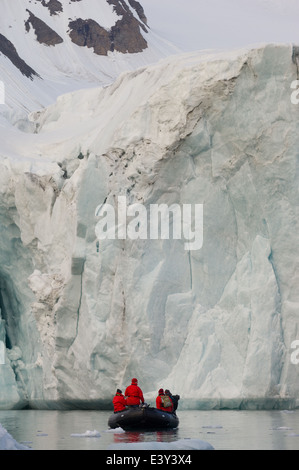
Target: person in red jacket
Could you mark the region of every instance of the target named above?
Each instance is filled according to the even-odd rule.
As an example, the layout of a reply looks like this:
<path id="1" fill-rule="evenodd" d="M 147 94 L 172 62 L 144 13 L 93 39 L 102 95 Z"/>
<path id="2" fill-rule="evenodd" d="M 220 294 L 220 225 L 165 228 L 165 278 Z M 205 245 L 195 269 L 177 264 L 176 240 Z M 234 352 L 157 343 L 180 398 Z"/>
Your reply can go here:
<path id="1" fill-rule="evenodd" d="M 143 405 L 144 401 L 143 393 L 141 389 L 138 385 L 138 380 L 135 378 L 133 378 L 130 386 L 127 387 L 125 391 L 126 401 L 127 405 L 130 406 L 139 406 L 140 401 Z"/>
<path id="2" fill-rule="evenodd" d="M 159 389 L 158 395 L 156 399 L 156 407 L 157 409 L 171 413 L 173 412 L 173 405 L 172 401 L 170 397 L 164 394 L 164 390 L 163 389 Z"/>
<path id="3" fill-rule="evenodd" d="M 120 389 L 117 389 L 116 395 L 115 395 L 113 399 L 114 413 L 117 413 L 126 409 L 126 405 L 127 405 L 125 398 Z"/>

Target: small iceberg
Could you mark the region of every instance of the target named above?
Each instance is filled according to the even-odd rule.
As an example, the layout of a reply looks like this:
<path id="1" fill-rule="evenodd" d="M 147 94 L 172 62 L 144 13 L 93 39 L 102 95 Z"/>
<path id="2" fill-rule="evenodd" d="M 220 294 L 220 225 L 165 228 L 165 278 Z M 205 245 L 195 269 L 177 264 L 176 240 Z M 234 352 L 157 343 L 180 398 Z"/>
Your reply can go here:
<path id="1" fill-rule="evenodd" d="M 104 432 L 108 433 L 121 434 L 126 432 L 125 430 L 120 427 L 113 429 L 108 429 Z"/>
<path id="2" fill-rule="evenodd" d="M 31 450 L 30 448 L 17 442 L 0 423 L 0 450 Z"/>
<path id="3" fill-rule="evenodd" d="M 83 433 L 75 434 L 77 433 L 71 434 L 71 437 L 75 437 L 92 438 L 97 438 L 101 437 L 101 435 L 97 430 L 93 430 L 93 431 L 88 430 L 84 433 Z"/>

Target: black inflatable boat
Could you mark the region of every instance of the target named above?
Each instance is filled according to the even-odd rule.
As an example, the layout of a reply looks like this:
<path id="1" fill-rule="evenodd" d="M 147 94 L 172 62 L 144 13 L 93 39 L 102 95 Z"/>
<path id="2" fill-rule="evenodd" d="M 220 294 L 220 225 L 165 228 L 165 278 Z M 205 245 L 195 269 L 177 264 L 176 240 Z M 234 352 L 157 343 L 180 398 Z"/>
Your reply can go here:
<path id="1" fill-rule="evenodd" d="M 179 424 L 179 420 L 176 414 L 163 411 L 144 405 L 142 405 L 136 408 L 129 408 L 123 411 L 111 415 L 108 421 L 109 427 L 113 429 L 120 427 L 125 430 L 148 430 L 171 429 L 177 428 Z"/>

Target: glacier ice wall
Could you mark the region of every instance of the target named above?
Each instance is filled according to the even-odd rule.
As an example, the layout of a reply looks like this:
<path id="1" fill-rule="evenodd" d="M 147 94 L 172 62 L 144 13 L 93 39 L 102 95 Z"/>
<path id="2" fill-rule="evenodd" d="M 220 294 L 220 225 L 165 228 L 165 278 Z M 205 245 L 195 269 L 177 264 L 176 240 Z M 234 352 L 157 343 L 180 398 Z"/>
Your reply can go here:
<path id="1" fill-rule="evenodd" d="M 150 399 L 162 385 L 181 395 L 183 407 L 258 407 L 297 406 L 299 395 L 299 366 L 291 362 L 292 342 L 299 338 L 298 209 L 299 108 L 291 102 L 291 85 L 298 73 L 292 45 L 266 45 L 257 48 L 218 54 L 194 53 L 168 59 L 156 65 L 123 75 L 111 86 L 64 95 L 52 106 L 31 116 L 36 133 L 24 134 L 16 130 L 6 130 L 6 145 L 1 153 L 0 258 L 0 298 L 1 312 L 0 337 L 6 344 L 6 364 L 0 367 L 0 406 L 4 408 L 28 406 L 46 408 L 109 406 L 116 387 L 125 387 L 133 376 L 137 376 L 144 392 Z M 183 240 L 96 240 L 96 207 L 105 202 L 114 205 L 118 195 L 125 195 L 129 204 L 204 204 L 204 236 L 202 249 L 186 252 Z"/>

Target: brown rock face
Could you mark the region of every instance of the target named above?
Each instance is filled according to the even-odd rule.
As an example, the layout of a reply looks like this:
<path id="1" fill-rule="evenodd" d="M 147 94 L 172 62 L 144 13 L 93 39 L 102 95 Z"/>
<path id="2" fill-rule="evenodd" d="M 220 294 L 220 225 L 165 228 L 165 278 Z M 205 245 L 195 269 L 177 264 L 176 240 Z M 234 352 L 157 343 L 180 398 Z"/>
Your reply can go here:
<path id="1" fill-rule="evenodd" d="M 93 48 L 95 53 L 99 55 L 106 55 L 111 48 L 111 42 L 109 32 L 99 25 L 98 23 L 91 19 L 84 20 L 82 19 L 78 19 L 69 23 L 70 32 L 69 34 L 72 42 L 80 46 L 84 47 Z"/>
<path id="2" fill-rule="evenodd" d="M 29 17 L 25 24 L 26 31 L 29 32 L 31 25 L 35 32 L 37 39 L 38 43 L 44 44 L 48 46 L 54 46 L 58 44 L 63 42 L 63 39 L 52 29 L 44 22 L 40 19 L 36 17 L 33 13 L 28 10 L 25 10 L 29 13 Z"/>
<path id="3" fill-rule="evenodd" d="M 147 33 L 146 26 L 135 18 L 127 4 L 121 0 L 107 0 L 108 4 L 113 5 L 114 10 L 118 16 L 122 16 L 111 29 L 110 32 L 106 30 L 93 20 L 91 19 L 86 20 L 78 19 L 69 23 L 71 40 L 76 44 L 80 46 L 92 48 L 97 55 L 107 55 L 109 51 L 117 51 L 123 53 L 135 53 L 142 52 L 148 45 L 141 33 L 141 28 Z M 132 0 L 130 2 L 139 12 L 138 14 L 146 21 L 143 9 L 139 3 Z M 72 0 L 76 2 L 81 0 Z"/>
<path id="4" fill-rule="evenodd" d="M 47 0 L 49 1 L 43 0 L 37 0 L 41 2 L 41 4 L 49 9 L 51 16 L 54 15 L 56 15 L 63 11 L 63 9 L 61 1 L 57 0 Z"/>
<path id="5" fill-rule="evenodd" d="M 131 6 L 131 7 L 135 9 L 140 19 L 143 23 L 147 25 L 147 18 L 145 14 L 144 10 L 142 6 L 138 1 L 134 0 L 128 0 L 128 1 Z"/>
<path id="6" fill-rule="evenodd" d="M 112 5 L 114 10 L 118 16 L 127 17 L 134 17 L 129 7 L 124 1 L 125 0 L 106 0 L 108 4 Z M 147 20 L 145 16 L 143 8 L 140 4 L 140 3 L 135 0 L 129 0 L 130 5 L 136 10 L 139 16 L 141 15 L 145 21 L 144 23 L 146 24 Z M 148 31 L 143 23 L 139 23 L 139 24 L 146 33 Z"/>
<path id="7" fill-rule="evenodd" d="M 136 18 L 130 14 L 123 16 L 123 18 L 116 23 L 114 27 L 111 28 L 111 49 L 122 53 L 137 53 L 142 51 L 147 48 L 147 43 L 141 33 L 140 28 L 140 24 Z"/>
<path id="8" fill-rule="evenodd" d="M 21 59 L 14 45 L 4 36 L 0 33 L 0 53 L 4 54 L 20 71 L 24 75 L 32 80 L 33 80 L 34 76 L 40 77 L 23 59 Z"/>
<path id="9" fill-rule="evenodd" d="M 147 33 L 147 20 L 143 8 L 139 2 L 135 0 L 128 0 L 130 5 L 123 0 L 107 0 L 108 4 L 113 6 L 113 9 L 120 18 L 110 30 L 106 30 L 102 26 L 92 19 L 86 19 L 78 18 L 69 22 L 69 29 L 68 33 L 73 43 L 81 47 L 85 47 L 92 48 L 95 54 L 107 56 L 108 52 L 135 53 L 141 52 L 149 46 L 142 34 L 141 29 Z M 54 46 L 63 42 L 63 38 L 59 35 L 42 20 L 34 15 L 30 10 L 25 10 L 29 13 L 29 17 L 25 24 L 26 31 L 29 32 L 31 27 L 34 29 L 37 41 L 42 44 L 49 46 Z M 57 15 L 63 11 L 62 3 L 58 0 L 39 0 L 44 7 L 49 9 L 51 15 Z M 131 8 L 135 9 L 141 21 L 138 20 L 133 14 Z M 68 0 L 72 2 L 78 2 L 84 0 Z"/>

